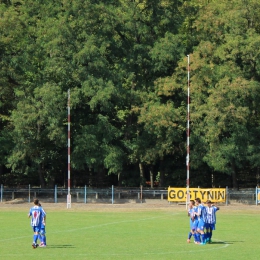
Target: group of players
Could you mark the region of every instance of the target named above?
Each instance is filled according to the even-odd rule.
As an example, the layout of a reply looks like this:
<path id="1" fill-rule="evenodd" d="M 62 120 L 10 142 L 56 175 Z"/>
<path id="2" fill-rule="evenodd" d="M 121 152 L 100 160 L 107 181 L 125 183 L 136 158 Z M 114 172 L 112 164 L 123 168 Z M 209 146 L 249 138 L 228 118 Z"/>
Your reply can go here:
<path id="1" fill-rule="evenodd" d="M 216 220 L 216 213 L 219 209 L 220 208 L 216 206 L 209 200 L 206 201 L 206 205 L 202 204 L 200 198 L 196 198 L 195 200 L 190 200 L 188 211 L 188 215 L 190 218 L 190 233 L 189 231 L 187 242 L 190 243 L 190 240 L 193 235 L 194 239 L 194 243 L 197 244 L 204 245 L 207 243 L 212 243 L 212 231 L 215 230 Z"/>
<path id="2" fill-rule="evenodd" d="M 46 223 L 46 213 L 40 203 L 38 199 L 34 199 L 34 206 L 30 208 L 30 210 L 28 215 L 29 219 L 31 216 L 31 225 L 34 233 L 33 237 L 33 241 L 32 245 L 33 249 L 37 248 L 38 246 L 41 247 L 46 247 L 46 233 L 45 229 Z M 40 246 L 37 242 L 39 238 L 40 242 Z"/>
<path id="3" fill-rule="evenodd" d="M 212 242 L 212 231 L 215 230 L 216 218 L 216 213 L 220 208 L 216 206 L 209 200 L 205 201 L 207 206 L 201 203 L 201 198 L 197 198 L 194 200 L 190 200 L 188 211 L 188 215 L 190 218 L 190 233 L 189 231 L 187 242 L 190 243 L 191 237 L 194 236 L 194 243 L 197 244 L 204 245 Z M 45 229 L 46 223 L 46 213 L 40 203 L 38 199 L 34 199 L 34 206 L 30 208 L 28 216 L 30 218 L 31 216 L 31 225 L 34 233 L 32 246 L 34 249 L 38 247 L 46 247 L 46 233 Z M 37 242 L 39 238 L 40 242 L 40 246 Z"/>

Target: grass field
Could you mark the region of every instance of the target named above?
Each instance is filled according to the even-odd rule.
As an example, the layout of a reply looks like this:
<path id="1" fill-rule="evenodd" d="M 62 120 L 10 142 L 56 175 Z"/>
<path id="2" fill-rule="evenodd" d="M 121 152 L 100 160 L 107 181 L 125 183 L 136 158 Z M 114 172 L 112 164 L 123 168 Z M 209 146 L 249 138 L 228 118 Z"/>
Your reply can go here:
<path id="1" fill-rule="evenodd" d="M 0 260 L 25 259 L 44 259 L 48 260 L 67 259 L 127 259 L 169 259 L 173 260 L 184 259 L 209 259 L 214 260 L 237 259 L 246 260 L 260 259 L 260 206 L 223 206 L 217 214 L 217 228 L 213 234 L 213 243 L 202 246 L 193 243 L 187 244 L 186 240 L 189 229 L 189 219 L 186 214 L 185 206 L 176 206 L 167 204 L 163 206 L 138 204 L 130 205 L 91 205 L 87 204 L 73 205 L 71 209 L 66 209 L 66 204 L 43 204 L 47 214 L 47 247 L 34 249 L 31 246 L 33 233 L 30 226 L 30 221 L 26 216 L 32 204 L 14 205 L 6 205 L 0 202 Z"/>

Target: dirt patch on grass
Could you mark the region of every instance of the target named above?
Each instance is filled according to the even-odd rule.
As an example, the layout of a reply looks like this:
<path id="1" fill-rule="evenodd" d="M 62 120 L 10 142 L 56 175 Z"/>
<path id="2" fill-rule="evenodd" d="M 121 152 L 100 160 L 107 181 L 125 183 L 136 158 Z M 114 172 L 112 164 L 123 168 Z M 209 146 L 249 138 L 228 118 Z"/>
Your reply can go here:
<path id="1" fill-rule="evenodd" d="M 71 208 L 67 209 L 67 203 L 52 203 L 41 201 L 42 205 L 46 211 L 54 211 L 58 210 L 61 211 L 65 210 L 76 211 L 150 211 L 158 210 L 163 211 L 186 211 L 186 204 L 174 204 L 167 201 L 155 200 L 150 200 L 149 202 L 147 201 L 144 203 L 123 203 L 118 204 L 106 203 L 72 203 Z M 22 199 L 18 199 L 14 200 L 0 203 L 0 210 L 4 210 L 9 211 L 10 209 L 22 211 L 28 211 L 29 208 L 33 206 L 33 202 L 29 203 Z M 251 211 L 256 212 L 258 215 L 260 211 L 260 206 L 252 205 L 237 204 L 227 205 L 222 204 L 217 206 L 219 206 L 222 212 L 241 211 L 244 213 L 247 211 Z"/>

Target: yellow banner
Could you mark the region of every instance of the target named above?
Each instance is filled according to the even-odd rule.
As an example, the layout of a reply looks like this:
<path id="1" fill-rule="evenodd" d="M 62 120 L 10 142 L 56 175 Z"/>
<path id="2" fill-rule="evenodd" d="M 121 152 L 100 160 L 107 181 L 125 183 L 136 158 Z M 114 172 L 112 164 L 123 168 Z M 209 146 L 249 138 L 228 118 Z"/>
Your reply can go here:
<path id="1" fill-rule="evenodd" d="M 204 188 L 206 189 L 198 188 L 191 188 L 189 189 L 190 195 L 190 199 L 195 200 L 196 198 L 200 198 L 202 202 L 207 202 L 205 201 L 210 200 L 213 202 L 225 202 L 226 200 L 226 189 L 224 188 L 209 188 L 211 189 Z M 185 188 L 175 188 L 169 187 L 168 190 L 168 201 L 175 202 L 186 202 L 187 193 L 187 189 Z"/>

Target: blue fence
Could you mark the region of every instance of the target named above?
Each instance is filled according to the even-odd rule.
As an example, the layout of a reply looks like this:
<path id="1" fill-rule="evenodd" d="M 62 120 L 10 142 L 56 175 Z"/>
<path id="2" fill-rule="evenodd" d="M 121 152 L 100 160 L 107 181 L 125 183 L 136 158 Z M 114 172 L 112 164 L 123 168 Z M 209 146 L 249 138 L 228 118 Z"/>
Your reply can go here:
<path id="1" fill-rule="evenodd" d="M 112 203 L 110 204 L 133 202 L 142 203 L 147 201 L 156 199 L 162 201 L 168 202 L 168 187 L 163 188 L 133 187 L 132 188 L 116 187 L 112 186 L 105 189 L 92 188 L 87 186 L 83 187 L 70 189 L 71 199 L 71 203 Z M 5 187 L 1 184 L 0 193 L 0 201 L 3 202 L 13 201 L 28 202 L 32 202 L 34 198 L 38 198 L 43 202 L 56 203 L 63 202 L 63 203 L 67 201 L 68 190 L 66 188 L 54 186 L 54 189 L 37 187 L 31 187 L 30 185 L 21 187 Z M 227 187 L 226 200 L 226 205 L 238 203 L 256 205 L 260 204 L 260 188 L 256 188 L 240 190 L 234 190 Z"/>
<path id="2" fill-rule="evenodd" d="M 154 199 L 167 200 L 167 189 L 144 189 L 140 187 L 136 188 L 120 188 L 112 186 L 109 188 L 104 189 L 92 188 L 86 186 L 81 188 L 71 188 L 70 191 L 72 203 L 78 202 L 81 203 L 102 202 L 111 203 L 125 202 L 128 200 L 138 200 L 141 202 L 146 199 Z M 1 202 L 6 201 L 17 200 L 19 199 L 25 202 L 32 202 L 33 198 L 38 198 L 43 201 L 54 203 L 63 202 L 67 200 L 68 189 L 55 186 L 53 189 L 49 189 L 27 186 L 29 187 L 22 187 L 16 188 L 4 187 L 1 184 Z"/>

